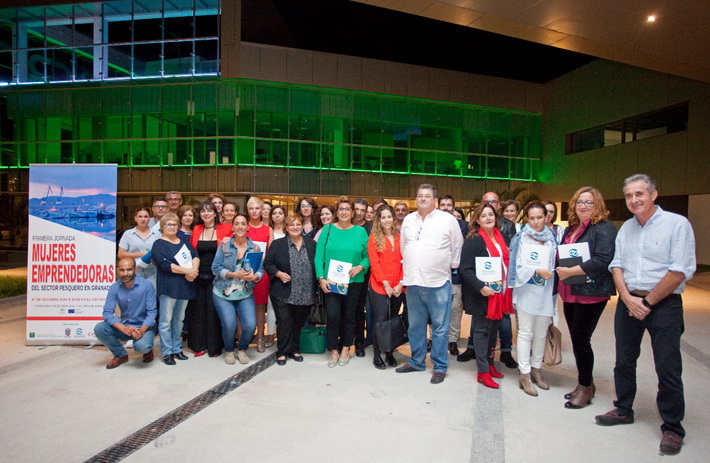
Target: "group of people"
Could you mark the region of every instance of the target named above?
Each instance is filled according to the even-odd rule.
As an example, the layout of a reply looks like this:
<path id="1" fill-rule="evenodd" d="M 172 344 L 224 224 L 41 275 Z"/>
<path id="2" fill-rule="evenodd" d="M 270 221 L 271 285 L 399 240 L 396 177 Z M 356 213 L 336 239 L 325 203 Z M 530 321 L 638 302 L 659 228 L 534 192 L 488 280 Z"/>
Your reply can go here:
<path id="1" fill-rule="evenodd" d="M 180 349 L 185 309 L 190 305 L 186 326 L 189 347 L 196 355 L 225 356 L 225 363 L 248 363 L 247 349 L 256 334 L 259 353 L 274 342 L 274 324 L 278 329 L 276 362 L 283 366 L 288 358 L 300 363 L 299 334 L 320 294 L 327 313 L 328 368 L 348 365 L 353 344 L 356 356 L 365 357 L 365 347 L 372 343 L 374 368 L 396 367 L 397 374 L 426 370 L 427 351 L 433 364 L 432 385 L 445 381 L 449 354 L 461 361 L 477 359 L 477 381 L 490 389 L 499 387 L 495 380 L 505 376 L 497 370 L 493 355 L 500 335 L 501 361 L 511 368 L 519 368 L 519 387 L 531 397 L 551 388 L 542 371 L 546 336 L 555 312 L 557 294 L 561 299 L 578 372 L 578 385 L 564 396 L 566 409 L 585 408 L 595 396 L 591 336 L 611 296 L 619 294 L 615 323 L 617 358 L 614 373 L 617 396 L 614 410 L 595 418 L 600 425 L 632 424 L 636 363 L 644 330 L 650 331 L 659 382 L 658 406 L 663 420 L 661 452 L 678 453 L 685 432 L 680 423 L 684 412 L 680 339 L 683 329 L 681 292 L 695 270 L 694 237 L 688 220 L 654 205 L 658 193 L 651 178 L 641 173 L 625 179 L 623 190 L 628 208 L 633 215 L 616 233 L 600 190 L 583 186 L 570 198 L 566 229 L 553 224 L 558 213 L 552 201 L 531 201 L 521 212 L 514 200 L 501 205 L 497 193 L 487 192 L 466 222 L 451 196 L 438 197 L 436 186 L 422 183 L 417 190 L 415 213 L 403 201 L 391 206 L 383 199 L 372 204 L 342 196 L 332 205 L 317 205 L 311 197 L 299 198 L 294 213 L 251 197 L 245 215 L 219 195 L 212 195 L 195 210 L 183 205 L 177 192 L 171 192 L 152 206 L 156 225 L 152 226 L 149 208 L 136 209 L 136 227 L 125 232 L 119 244 L 118 281 L 111 287 L 104 309 L 104 320 L 94 331 L 115 356 L 106 368 L 114 368 L 129 360 L 121 341 L 131 340 L 145 362 L 151 361 L 158 302 L 162 360 L 169 365 L 188 358 Z M 400 366 L 391 348 L 383 354 L 374 326 L 402 312 L 407 321 L 411 358 Z M 462 312 L 472 315 L 467 350 L 458 352 Z M 517 316 L 517 363 L 512 355 L 511 313 Z M 121 308 L 121 318 L 113 314 L 116 304 Z"/>

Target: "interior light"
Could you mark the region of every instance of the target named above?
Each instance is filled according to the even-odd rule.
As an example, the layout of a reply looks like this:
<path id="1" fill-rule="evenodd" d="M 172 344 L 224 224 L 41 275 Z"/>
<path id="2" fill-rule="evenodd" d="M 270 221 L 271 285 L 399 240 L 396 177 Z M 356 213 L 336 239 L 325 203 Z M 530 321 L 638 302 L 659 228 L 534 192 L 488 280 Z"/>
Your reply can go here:
<path id="1" fill-rule="evenodd" d="M 647 22 L 654 22 L 656 21 L 656 17 L 653 15 L 649 15 L 647 19 Z"/>

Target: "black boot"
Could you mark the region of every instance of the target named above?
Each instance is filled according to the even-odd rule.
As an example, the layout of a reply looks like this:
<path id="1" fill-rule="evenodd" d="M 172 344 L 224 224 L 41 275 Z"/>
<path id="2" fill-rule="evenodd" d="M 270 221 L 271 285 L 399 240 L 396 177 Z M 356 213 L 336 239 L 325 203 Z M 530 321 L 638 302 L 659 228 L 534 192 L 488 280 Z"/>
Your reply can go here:
<path id="1" fill-rule="evenodd" d="M 500 355 L 500 361 L 508 368 L 509 368 L 513 369 L 518 368 L 518 364 L 514 359 L 511 354 L 511 352 L 507 351 L 509 352 L 501 352 Z"/>
<path id="2" fill-rule="evenodd" d="M 373 358 L 373 364 L 377 369 L 381 370 L 385 370 L 386 366 L 384 362 L 380 356 L 376 354 Z"/>
<path id="3" fill-rule="evenodd" d="M 449 342 L 449 351 L 450 355 L 454 356 L 458 356 L 459 354 L 460 353 L 456 342 Z"/>
<path id="4" fill-rule="evenodd" d="M 393 354 L 394 353 L 386 353 L 386 359 L 387 365 L 388 365 L 392 367 L 396 367 L 399 365 L 398 364 Z"/>
<path id="5" fill-rule="evenodd" d="M 467 348 L 465 351 L 457 356 L 456 360 L 460 362 L 464 362 L 469 361 L 473 359 L 476 359 L 476 355 L 474 349 L 472 348 Z"/>

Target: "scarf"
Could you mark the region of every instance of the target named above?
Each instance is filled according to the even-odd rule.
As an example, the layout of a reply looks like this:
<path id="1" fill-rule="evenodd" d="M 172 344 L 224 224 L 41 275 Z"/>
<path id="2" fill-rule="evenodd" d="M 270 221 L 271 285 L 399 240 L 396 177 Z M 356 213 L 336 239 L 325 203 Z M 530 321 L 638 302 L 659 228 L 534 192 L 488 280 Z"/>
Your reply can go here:
<path id="1" fill-rule="evenodd" d="M 504 286 L 504 291 L 488 297 L 488 307 L 487 318 L 494 320 L 498 320 L 502 319 L 504 313 L 513 313 L 512 296 L 510 289 Z M 505 243 L 504 239 L 500 230 L 496 227 L 494 230 L 494 238 L 499 245 L 503 255 L 501 255 L 490 237 L 483 231 L 479 229 L 478 233 L 483 238 L 488 252 L 491 257 L 502 257 L 502 261 L 504 268 L 509 268 L 509 251 Z M 503 278 L 504 282 L 506 278 L 504 274 Z"/>
<path id="2" fill-rule="evenodd" d="M 508 286 L 512 288 L 517 287 L 516 276 L 516 270 L 515 266 L 521 246 L 521 238 L 523 234 L 527 235 L 538 241 L 543 242 L 546 246 L 548 242 L 551 243 L 553 248 L 556 246 L 557 242 L 555 237 L 551 229 L 544 226 L 542 231 L 535 231 L 532 227 L 526 226 L 517 234 L 512 238 L 510 245 L 510 261 L 514 264 L 509 268 L 508 279 Z M 550 260 L 552 261 L 550 269 L 554 266 L 555 253 L 551 252 Z"/>

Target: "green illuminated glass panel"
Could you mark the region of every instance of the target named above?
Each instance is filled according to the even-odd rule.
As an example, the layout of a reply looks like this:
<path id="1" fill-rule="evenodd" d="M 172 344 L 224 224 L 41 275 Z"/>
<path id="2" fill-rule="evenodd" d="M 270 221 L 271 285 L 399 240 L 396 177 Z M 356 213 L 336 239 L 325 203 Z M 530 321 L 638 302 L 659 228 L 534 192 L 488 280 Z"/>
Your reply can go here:
<path id="1" fill-rule="evenodd" d="M 534 169 L 539 161 L 540 115 L 403 97 L 241 80 L 231 81 L 132 85 L 89 87 L 67 86 L 61 89 L 44 90 L 34 87 L 6 90 L 7 110 L 13 133 L 3 134 L 5 141 L 1 167 L 25 166 L 34 162 L 113 162 L 127 166 L 176 166 L 233 165 L 320 169 L 526 180 L 535 180 Z"/>

